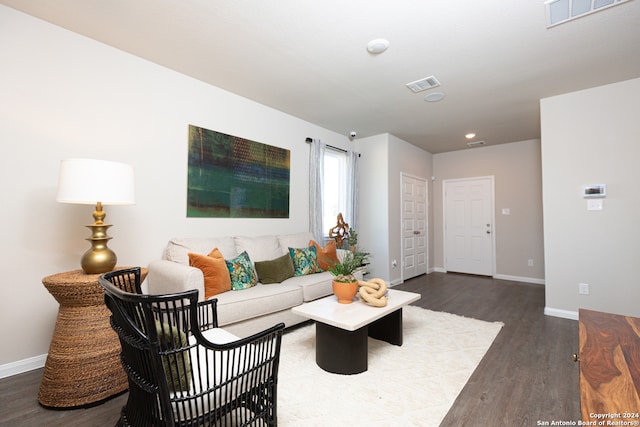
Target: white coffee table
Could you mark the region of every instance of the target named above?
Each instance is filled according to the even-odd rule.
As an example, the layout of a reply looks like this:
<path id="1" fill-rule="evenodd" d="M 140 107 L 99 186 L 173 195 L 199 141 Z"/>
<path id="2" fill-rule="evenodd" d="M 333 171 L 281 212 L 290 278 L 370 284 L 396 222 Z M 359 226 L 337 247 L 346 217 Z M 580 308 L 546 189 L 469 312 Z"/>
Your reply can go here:
<path id="1" fill-rule="evenodd" d="M 388 304 L 384 307 L 374 307 L 367 304 L 358 297 L 350 304 L 340 304 L 333 295 L 292 308 L 293 313 L 316 321 L 316 364 L 326 371 L 341 374 L 356 374 L 366 371 L 368 366 L 368 336 L 396 345 L 401 346 L 403 341 L 402 326 L 402 307 L 420 299 L 421 295 L 417 293 L 388 289 Z"/>

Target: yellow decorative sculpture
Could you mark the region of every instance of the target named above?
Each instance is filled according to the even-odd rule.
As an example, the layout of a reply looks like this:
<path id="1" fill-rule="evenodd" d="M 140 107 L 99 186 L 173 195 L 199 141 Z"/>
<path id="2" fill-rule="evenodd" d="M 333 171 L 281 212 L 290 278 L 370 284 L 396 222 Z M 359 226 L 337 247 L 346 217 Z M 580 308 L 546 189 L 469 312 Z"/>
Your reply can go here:
<path id="1" fill-rule="evenodd" d="M 368 281 L 357 281 L 360 287 L 359 292 L 362 299 L 369 304 L 376 307 L 383 307 L 387 305 L 387 284 L 383 279 L 375 278 Z"/>

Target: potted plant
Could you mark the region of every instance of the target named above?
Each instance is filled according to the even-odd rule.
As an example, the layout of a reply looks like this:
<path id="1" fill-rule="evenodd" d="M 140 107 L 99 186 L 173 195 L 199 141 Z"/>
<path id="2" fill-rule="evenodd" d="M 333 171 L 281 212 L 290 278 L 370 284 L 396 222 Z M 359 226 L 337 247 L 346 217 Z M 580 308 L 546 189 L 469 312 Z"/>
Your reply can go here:
<path id="1" fill-rule="evenodd" d="M 355 253 L 358 240 L 358 235 L 355 229 L 351 228 L 350 227 L 346 238 L 348 244 L 351 251 Z"/>
<path id="2" fill-rule="evenodd" d="M 362 267 L 368 253 L 357 251 L 347 251 L 340 262 L 335 262 L 326 270 L 335 276 L 332 283 L 333 292 L 337 297 L 339 303 L 347 304 L 351 303 L 358 291 L 358 282 L 353 273 L 358 269 Z"/>

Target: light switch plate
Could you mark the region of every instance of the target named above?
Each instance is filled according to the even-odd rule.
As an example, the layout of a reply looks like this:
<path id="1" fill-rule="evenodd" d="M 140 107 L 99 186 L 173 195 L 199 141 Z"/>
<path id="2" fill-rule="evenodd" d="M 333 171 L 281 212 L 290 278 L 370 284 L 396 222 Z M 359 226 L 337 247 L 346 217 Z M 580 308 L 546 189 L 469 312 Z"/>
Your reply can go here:
<path id="1" fill-rule="evenodd" d="M 583 283 L 579 283 L 579 294 L 584 295 L 589 295 L 590 291 L 589 290 L 589 284 Z"/>
<path id="2" fill-rule="evenodd" d="M 591 199 L 587 200 L 587 210 L 592 211 L 599 211 L 603 210 L 604 200 L 602 199 Z"/>

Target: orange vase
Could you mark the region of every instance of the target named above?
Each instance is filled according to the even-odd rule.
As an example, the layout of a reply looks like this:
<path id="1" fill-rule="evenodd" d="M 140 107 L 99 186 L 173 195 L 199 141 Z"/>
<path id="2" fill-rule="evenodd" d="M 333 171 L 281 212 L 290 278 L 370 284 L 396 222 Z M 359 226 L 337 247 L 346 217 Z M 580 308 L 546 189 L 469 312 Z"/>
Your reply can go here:
<path id="1" fill-rule="evenodd" d="M 352 302 L 358 291 L 358 282 L 352 282 L 348 283 L 332 281 L 332 286 L 334 295 L 338 298 L 338 302 L 342 304 L 348 304 Z"/>

